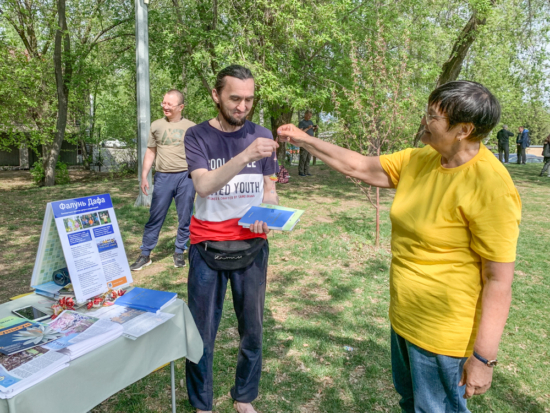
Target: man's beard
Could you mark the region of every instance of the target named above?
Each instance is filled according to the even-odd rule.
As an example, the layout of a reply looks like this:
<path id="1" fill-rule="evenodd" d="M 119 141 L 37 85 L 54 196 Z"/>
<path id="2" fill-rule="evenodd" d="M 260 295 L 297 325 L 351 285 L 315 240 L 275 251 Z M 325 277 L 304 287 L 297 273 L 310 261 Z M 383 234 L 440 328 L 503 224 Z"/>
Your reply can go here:
<path id="1" fill-rule="evenodd" d="M 220 102 L 218 105 L 219 112 L 227 123 L 232 126 L 242 126 L 245 124 L 248 113 L 245 114 L 242 119 L 238 119 L 232 116 L 229 110 Z"/>

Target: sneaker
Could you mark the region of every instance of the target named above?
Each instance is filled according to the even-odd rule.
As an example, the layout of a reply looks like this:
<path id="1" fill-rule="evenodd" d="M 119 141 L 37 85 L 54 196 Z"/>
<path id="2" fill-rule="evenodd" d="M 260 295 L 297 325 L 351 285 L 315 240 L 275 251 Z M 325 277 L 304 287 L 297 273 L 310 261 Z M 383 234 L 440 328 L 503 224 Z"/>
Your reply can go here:
<path id="1" fill-rule="evenodd" d="M 133 271 L 138 271 L 142 269 L 144 267 L 149 265 L 153 262 L 152 261 L 149 256 L 140 255 L 136 261 L 129 268 Z"/>
<path id="2" fill-rule="evenodd" d="M 306 174 L 299 173 L 299 176 L 306 176 Z"/>
<path id="3" fill-rule="evenodd" d="M 174 267 L 177 268 L 181 268 L 186 266 L 185 262 L 184 255 L 183 253 L 174 253 L 173 255 Z"/>

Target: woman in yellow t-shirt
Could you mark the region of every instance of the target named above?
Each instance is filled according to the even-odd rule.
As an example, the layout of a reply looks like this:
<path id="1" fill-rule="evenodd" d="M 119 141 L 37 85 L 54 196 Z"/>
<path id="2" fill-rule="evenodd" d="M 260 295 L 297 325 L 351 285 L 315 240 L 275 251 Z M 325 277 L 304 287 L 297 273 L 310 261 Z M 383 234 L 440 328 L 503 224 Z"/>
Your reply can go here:
<path id="1" fill-rule="evenodd" d="M 521 201 L 507 170 L 481 142 L 499 122 L 500 105 L 494 96 L 481 84 L 465 81 L 455 81 L 440 86 L 430 94 L 427 109 L 422 121 L 424 128 L 422 142 L 427 146 L 376 157 L 367 157 L 314 138 L 291 125 L 284 125 L 277 130 L 281 140 L 302 147 L 337 171 L 362 180 L 371 185 L 386 188 L 397 188 L 390 214 L 392 225 L 392 260 L 390 272 L 390 305 L 392 368 L 394 384 L 401 397 L 400 404 L 404 412 L 427 411 L 432 413 L 447 412 L 468 412 L 465 400 L 476 394 L 483 394 L 490 386 L 500 340 L 509 311 L 516 249 L 521 213 Z"/>

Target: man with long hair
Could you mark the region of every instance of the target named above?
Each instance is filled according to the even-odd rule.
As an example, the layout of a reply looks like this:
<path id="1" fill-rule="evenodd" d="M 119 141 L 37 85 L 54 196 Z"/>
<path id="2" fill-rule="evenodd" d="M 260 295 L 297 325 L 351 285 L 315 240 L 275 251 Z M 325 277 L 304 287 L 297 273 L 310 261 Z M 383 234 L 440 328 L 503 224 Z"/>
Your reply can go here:
<path id="1" fill-rule="evenodd" d="M 250 207 L 262 203 L 279 204 L 274 182 L 269 179 L 277 170 L 275 151 L 278 146 L 269 130 L 246 120 L 253 106 L 255 85 L 251 71 L 243 66 L 231 65 L 218 73 L 212 97 L 218 109 L 217 117 L 188 129 L 185 139 L 190 174 L 198 195 L 191 223 L 191 245 L 189 253 L 188 299 L 189 306 L 204 343 L 204 353 L 198 364 L 186 362 L 186 376 L 189 399 L 198 412 L 211 411 L 213 406 L 213 355 L 214 343 L 221 317 L 227 284 L 231 284 L 233 303 L 238 322 L 240 341 L 235 381 L 231 393 L 236 410 L 241 413 L 255 413 L 250 403 L 257 397 L 262 363 L 263 317 L 269 249 L 267 241 L 268 226 L 258 221 L 249 228 L 239 227 L 238 222 Z"/>

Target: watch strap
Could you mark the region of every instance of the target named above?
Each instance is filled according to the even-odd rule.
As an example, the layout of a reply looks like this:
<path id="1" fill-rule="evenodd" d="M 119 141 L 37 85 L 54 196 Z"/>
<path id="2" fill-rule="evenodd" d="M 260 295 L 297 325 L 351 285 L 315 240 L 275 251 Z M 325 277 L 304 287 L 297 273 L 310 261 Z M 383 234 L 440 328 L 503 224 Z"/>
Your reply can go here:
<path id="1" fill-rule="evenodd" d="M 488 367 L 493 367 L 497 365 L 497 359 L 493 360 L 489 360 L 483 357 L 474 351 L 473 352 L 473 356 L 476 358 Z"/>

